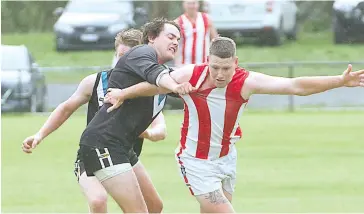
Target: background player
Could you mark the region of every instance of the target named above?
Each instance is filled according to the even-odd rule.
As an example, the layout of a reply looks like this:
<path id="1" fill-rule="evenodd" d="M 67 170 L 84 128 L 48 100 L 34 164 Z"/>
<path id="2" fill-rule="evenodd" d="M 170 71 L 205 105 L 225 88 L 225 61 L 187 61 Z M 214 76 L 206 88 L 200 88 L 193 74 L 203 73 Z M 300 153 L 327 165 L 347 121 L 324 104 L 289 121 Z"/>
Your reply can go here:
<path id="1" fill-rule="evenodd" d="M 193 64 L 200 64 L 206 62 L 206 60 L 209 50 L 210 41 L 214 38 L 218 36 L 217 31 L 207 13 L 199 12 L 199 0 L 184 0 L 183 3 L 184 14 L 180 15 L 174 22 L 178 23 L 181 29 L 181 39 L 180 44 L 179 51 L 175 60 L 175 66 L 180 67 L 184 65 Z"/>
<path id="2" fill-rule="evenodd" d="M 256 94 L 270 94 L 306 96 L 340 87 L 364 87 L 364 70 L 353 72 L 351 64 L 340 76 L 320 76 L 289 78 L 276 77 L 246 70 L 238 66 L 238 59 L 236 55 L 236 47 L 234 41 L 228 38 L 222 37 L 212 40 L 208 64 L 198 65 L 188 65 L 171 73 L 171 77 L 178 82 L 188 81 L 199 91 L 186 95 L 182 95 L 185 105 L 180 144 L 176 150 L 176 157 L 183 179 L 190 190 L 200 204 L 200 212 L 213 212 L 217 213 L 234 212 L 231 202 L 235 186 L 237 157 L 235 144 L 242 134 L 237 119 L 242 113 L 251 95 Z M 116 104 L 115 109 L 123 100 L 132 98 L 137 94 L 145 96 L 157 93 L 156 87 L 142 83 L 123 90 L 117 89 L 110 89 L 105 101 Z"/>
<path id="3" fill-rule="evenodd" d="M 61 104 L 54 110 L 40 130 L 36 134 L 25 139 L 23 143 L 23 151 L 27 153 L 32 153 L 32 149 L 36 148 L 37 145 L 49 135 L 55 131 L 81 106 L 88 103 L 87 124 L 90 122 L 99 109 L 103 104 L 103 100 L 107 87 L 107 80 L 110 74 L 111 70 L 89 75 L 82 80 L 74 94 L 67 100 Z M 82 162 L 79 158 L 79 153 L 77 153 L 77 159 L 75 163 L 75 173 L 80 186 L 89 204 L 89 209 L 91 213 L 103 213 L 107 212 L 107 193 L 99 181 L 94 177 L 87 177 Z M 141 187 L 149 212 L 158 213 L 162 212 L 162 202 L 142 164 L 138 162 L 133 168 Z M 152 123 L 150 128 L 144 131 L 138 139 L 135 139 L 136 142 L 133 149 L 137 156 L 140 155 L 144 138 L 154 141 L 164 140 L 166 133 L 165 122 L 162 112 Z M 127 52 L 130 48 L 141 44 L 142 34 L 141 30 L 130 29 L 118 33 L 115 39 L 115 48 L 118 59 Z"/>

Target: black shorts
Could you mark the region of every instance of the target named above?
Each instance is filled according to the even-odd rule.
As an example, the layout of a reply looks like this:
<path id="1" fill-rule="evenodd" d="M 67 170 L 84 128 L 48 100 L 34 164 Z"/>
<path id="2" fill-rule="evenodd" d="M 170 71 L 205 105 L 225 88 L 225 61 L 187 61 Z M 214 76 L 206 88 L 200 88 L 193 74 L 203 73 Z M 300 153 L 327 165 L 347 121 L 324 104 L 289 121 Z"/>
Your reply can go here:
<path id="1" fill-rule="evenodd" d="M 78 181 L 82 173 L 86 172 L 87 176 L 94 176 L 94 172 L 107 167 L 114 165 L 126 163 L 130 163 L 132 167 L 138 163 L 139 159 L 137 155 L 132 148 L 129 152 L 124 152 L 121 150 L 118 151 L 114 149 L 103 148 L 99 148 L 99 149 L 82 145 L 81 145 L 78 153 L 78 157 L 75 163 L 75 167 L 74 172 L 76 176 Z"/>

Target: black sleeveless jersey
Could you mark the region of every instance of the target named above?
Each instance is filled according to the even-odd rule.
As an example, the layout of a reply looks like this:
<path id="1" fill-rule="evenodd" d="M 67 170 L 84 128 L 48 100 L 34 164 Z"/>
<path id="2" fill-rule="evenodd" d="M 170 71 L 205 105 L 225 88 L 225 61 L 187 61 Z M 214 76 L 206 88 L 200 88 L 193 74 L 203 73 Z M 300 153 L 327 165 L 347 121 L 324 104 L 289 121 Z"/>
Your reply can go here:
<path id="1" fill-rule="evenodd" d="M 109 113 L 106 110 L 112 105 L 107 103 L 102 106 L 98 112 L 90 122 L 84 131 L 79 144 L 97 148 L 111 147 L 116 148 L 122 147 L 128 150 L 132 148 L 135 141 L 142 132 L 148 128 L 151 123 L 163 109 L 166 101 L 166 95 L 157 95 L 149 97 L 140 97 L 129 100 L 125 100 L 123 104 L 117 109 Z M 108 87 L 113 88 L 118 88 L 122 89 L 146 81 L 152 84 L 157 84 L 158 81 L 162 74 L 171 72 L 169 68 L 158 63 L 156 51 L 150 45 L 141 45 L 133 48 L 120 58 L 110 75 L 108 83 Z"/>
<path id="2" fill-rule="evenodd" d="M 108 87 L 108 79 L 111 72 L 111 70 L 106 70 L 108 71 L 104 71 L 97 73 L 97 75 L 96 80 L 94 85 L 91 97 L 88 103 L 87 120 L 87 125 L 90 122 L 103 104 L 104 96 L 106 95 Z"/>

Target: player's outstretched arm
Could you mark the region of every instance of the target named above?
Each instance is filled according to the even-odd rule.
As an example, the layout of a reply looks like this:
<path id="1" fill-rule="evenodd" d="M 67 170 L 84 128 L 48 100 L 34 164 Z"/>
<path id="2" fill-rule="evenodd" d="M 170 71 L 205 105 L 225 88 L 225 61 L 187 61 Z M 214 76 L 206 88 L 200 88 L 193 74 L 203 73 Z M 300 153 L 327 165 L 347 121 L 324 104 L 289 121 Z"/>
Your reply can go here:
<path id="1" fill-rule="evenodd" d="M 81 81 L 77 89 L 71 97 L 61 104 L 53 111 L 44 124 L 36 134 L 25 139 L 22 146 L 24 152 L 28 153 L 32 153 L 32 149 L 34 149 L 43 139 L 56 130 L 76 111 L 79 107 L 88 102 L 91 96 L 95 81 L 96 77 L 96 74 L 94 74 L 86 77 Z"/>
<path id="2" fill-rule="evenodd" d="M 153 121 L 150 128 L 149 128 L 143 132 L 140 136 L 140 137 L 148 139 L 153 142 L 160 141 L 165 139 L 167 134 L 166 129 L 166 125 L 163 113 L 161 112 Z"/>
<path id="3" fill-rule="evenodd" d="M 340 87 L 357 87 L 359 86 L 364 87 L 364 70 L 352 72 L 352 65 L 348 65 L 348 68 L 344 71 L 342 75 L 332 76 L 315 76 L 303 77 L 291 78 L 275 77 L 259 73 L 254 72 L 250 72 L 249 76 L 246 80 L 242 89 L 242 97 L 246 99 L 252 94 L 268 94 L 291 95 L 306 96 L 314 94 L 323 92 L 329 90 Z"/>
<path id="4" fill-rule="evenodd" d="M 113 105 L 106 110 L 109 112 L 119 107 L 126 99 L 132 99 L 137 97 L 148 96 L 153 96 L 159 94 L 164 94 L 172 92 L 171 90 L 151 84 L 147 82 L 144 82 L 137 84 L 124 89 L 109 88 L 104 100 L 105 103 L 110 103 Z M 164 74 L 160 79 L 159 82 L 168 82 L 170 78 L 174 81 L 177 82 L 178 86 L 175 93 L 181 94 L 185 94 L 195 90 L 196 89 L 190 85 L 189 81 L 193 73 L 194 65 L 186 65 L 186 66 L 179 68 L 168 74 L 168 73 Z"/>

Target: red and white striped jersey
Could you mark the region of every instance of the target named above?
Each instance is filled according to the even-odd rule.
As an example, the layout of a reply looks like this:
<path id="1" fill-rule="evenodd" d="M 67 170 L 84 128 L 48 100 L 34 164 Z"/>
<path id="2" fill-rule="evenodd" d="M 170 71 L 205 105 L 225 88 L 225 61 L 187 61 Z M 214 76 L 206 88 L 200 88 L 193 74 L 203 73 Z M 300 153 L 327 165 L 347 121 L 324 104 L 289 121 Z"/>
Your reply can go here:
<path id="1" fill-rule="evenodd" d="M 232 146 L 241 138 L 242 134 L 238 121 L 241 114 L 248 101 L 241 97 L 241 90 L 245 80 L 250 73 L 242 68 L 236 68 L 236 71 L 230 83 L 224 88 L 210 88 L 181 96 L 184 101 L 184 120 L 182 124 L 180 144 L 176 151 L 177 156 L 183 155 L 187 155 L 202 159 L 213 160 L 224 156 L 228 154 Z M 190 80 L 191 85 L 199 88 L 207 78 L 209 70 L 207 64 L 203 64 L 194 66 L 193 74 Z"/>
<path id="2" fill-rule="evenodd" d="M 178 63 L 183 65 L 188 64 L 201 64 L 205 62 L 208 54 L 210 42 L 210 38 L 209 19 L 207 13 L 198 12 L 195 23 L 193 22 L 184 14 L 178 17 L 178 23 L 181 29 L 181 38 L 180 43 Z"/>

